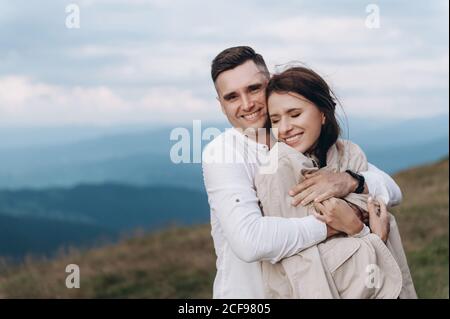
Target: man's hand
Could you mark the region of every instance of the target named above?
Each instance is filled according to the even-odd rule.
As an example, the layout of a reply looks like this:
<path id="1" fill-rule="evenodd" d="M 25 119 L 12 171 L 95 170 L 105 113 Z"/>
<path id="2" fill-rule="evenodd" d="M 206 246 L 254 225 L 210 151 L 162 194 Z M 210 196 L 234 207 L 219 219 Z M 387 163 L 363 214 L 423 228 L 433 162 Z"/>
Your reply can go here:
<path id="1" fill-rule="evenodd" d="M 322 202 L 325 200 L 333 197 L 340 198 L 344 197 L 351 193 L 356 189 L 358 182 L 347 173 L 343 172 L 338 173 L 322 171 L 318 171 L 311 174 L 305 174 L 305 180 L 291 189 L 289 195 L 294 196 L 292 203 L 293 206 L 300 204 L 304 206 L 312 202 Z"/>
<path id="2" fill-rule="evenodd" d="M 316 208 L 316 212 L 314 212 L 315 217 L 320 220 L 324 222 L 336 230 L 341 231 L 349 235 L 353 235 L 359 233 L 364 226 L 347 202 L 343 200 L 335 198 L 331 198 L 326 200 L 321 203 L 314 203 L 314 207 Z"/>
<path id="3" fill-rule="evenodd" d="M 371 231 L 376 234 L 386 243 L 387 239 L 388 239 L 390 227 L 389 216 L 387 212 L 386 206 L 382 200 L 378 200 L 375 202 L 372 197 L 369 197 L 368 201 L 369 219 Z"/>

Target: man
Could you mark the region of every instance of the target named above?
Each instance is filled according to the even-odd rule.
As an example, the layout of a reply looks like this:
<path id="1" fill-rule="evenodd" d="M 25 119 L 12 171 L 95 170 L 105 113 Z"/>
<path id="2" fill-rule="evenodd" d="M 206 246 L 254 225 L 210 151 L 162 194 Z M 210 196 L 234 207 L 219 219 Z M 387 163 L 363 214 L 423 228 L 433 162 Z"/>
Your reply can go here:
<path id="1" fill-rule="evenodd" d="M 270 145 L 261 142 L 258 135 L 244 135 L 239 131 L 265 127 L 267 120 L 267 109 L 265 95 L 265 88 L 269 78 L 269 73 L 263 58 L 250 47 L 233 47 L 223 51 L 213 60 L 211 73 L 222 110 L 233 127 L 220 135 L 208 144 L 203 153 L 203 172 L 205 185 L 211 210 L 212 235 L 217 256 L 217 271 L 213 291 L 213 298 L 264 298 L 264 290 L 261 272 L 261 260 L 268 260 L 273 263 L 318 243 L 337 232 L 313 216 L 301 218 L 284 218 L 263 216 L 256 195 L 254 180 L 257 164 L 253 161 L 246 161 L 249 152 L 255 157 L 268 155 Z M 342 173 L 330 173 L 311 176 L 302 183 L 292 189 L 290 194 L 293 198 L 293 205 L 305 205 L 315 200 L 320 202 L 332 197 L 340 198 L 355 191 L 368 193 L 381 198 L 390 206 L 397 204 L 401 201 L 401 191 L 391 177 L 369 164 L 369 170 L 361 175 Z M 231 153 L 236 157 L 233 163 L 218 163 L 212 159 L 226 156 Z M 341 209 L 353 209 L 340 205 L 328 205 L 328 210 Z"/>

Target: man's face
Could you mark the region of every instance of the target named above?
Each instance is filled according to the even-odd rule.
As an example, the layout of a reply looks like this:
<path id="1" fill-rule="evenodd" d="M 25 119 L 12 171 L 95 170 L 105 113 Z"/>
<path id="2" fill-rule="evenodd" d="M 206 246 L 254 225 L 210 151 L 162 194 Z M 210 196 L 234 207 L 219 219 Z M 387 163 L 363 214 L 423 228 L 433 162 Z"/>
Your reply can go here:
<path id="1" fill-rule="evenodd" d="M 245 130 L 248 128 L 263 128 L 267 119 L 267 109 L 265 95 L 265 90 L 268 80 L 264 73 L 257 66 L 253 61 L 250 60 L 232 69 L 221 73 L 216 80 L 215 84 L 218 94 L 218 98 L 224 113 L 233 127 Z"/>

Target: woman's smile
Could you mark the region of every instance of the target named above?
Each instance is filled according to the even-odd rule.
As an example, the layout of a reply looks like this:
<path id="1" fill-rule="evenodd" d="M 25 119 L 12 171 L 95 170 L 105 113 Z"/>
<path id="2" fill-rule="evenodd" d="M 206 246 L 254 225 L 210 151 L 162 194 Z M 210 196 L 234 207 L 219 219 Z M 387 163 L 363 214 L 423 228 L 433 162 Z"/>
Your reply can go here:
<path id="1" fill-rule="evenodd" d="M 302 136 L 303 136 L 303 132 L 299 132 L 301 133 L 298 133 L 291 135 L 287 137 L 281 137 L 281 140 L 287 144 L 291 146 L 295 145 L 300 141 Z"/>

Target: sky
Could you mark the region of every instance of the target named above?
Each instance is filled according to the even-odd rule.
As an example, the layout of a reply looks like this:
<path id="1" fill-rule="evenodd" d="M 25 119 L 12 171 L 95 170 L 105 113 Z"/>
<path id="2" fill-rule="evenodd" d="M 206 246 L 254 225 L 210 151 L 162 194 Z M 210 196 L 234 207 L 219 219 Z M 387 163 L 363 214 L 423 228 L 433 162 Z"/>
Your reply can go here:
<path id="1" fill-rule="evenodd" d="M 448 116 L 449 82 L 449 5 L 447 0 L 417 1 L 363 1 L 355 0 L 321 1 L 286 0 L 281 2 L 261 0 L 238 1 L 166 0 L 83 0 L 76 1 L 46 0 L 39 1 L 1 0 L 0 8 L 0 127 L 70 125 L 76 124 L 109 125 L 136 123 L 174 124 L 191 122 L 195 120 L 223 121 L 225 116 L 221 112 L 210 76 L 210 62 L 219 52 L 230 46 L 249 45 L 263 55 L 272 73 L 281 70 L 287 63 L 304 63 L 318 72 L 329 82 L 339 97 L 347 116 L 378 121 L 415 119 Z M 73 21 L 73 10 L 66 11 L 69 4 L 76 4 L 79 9 L 79 28 L 68 28 L 66 22 Z"/>

